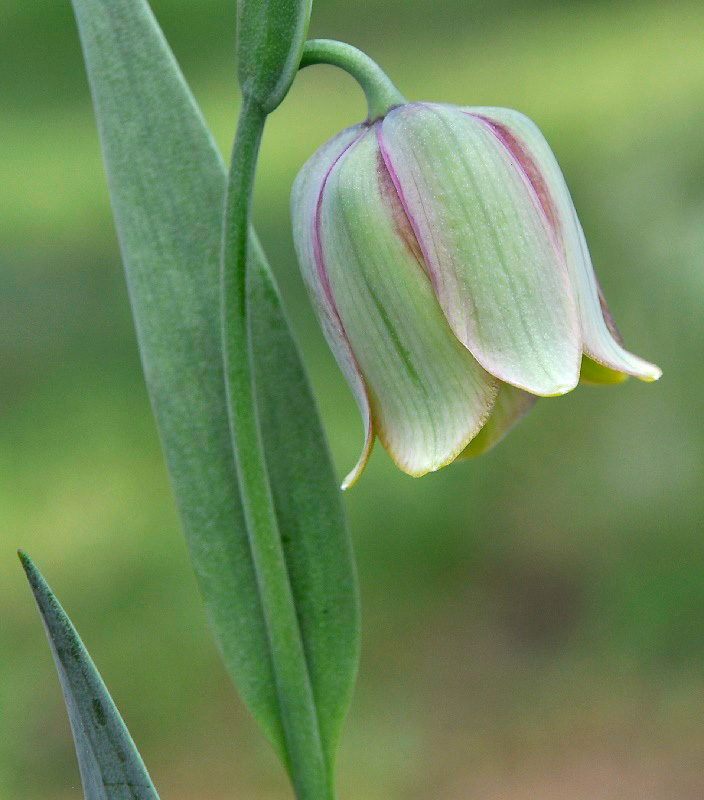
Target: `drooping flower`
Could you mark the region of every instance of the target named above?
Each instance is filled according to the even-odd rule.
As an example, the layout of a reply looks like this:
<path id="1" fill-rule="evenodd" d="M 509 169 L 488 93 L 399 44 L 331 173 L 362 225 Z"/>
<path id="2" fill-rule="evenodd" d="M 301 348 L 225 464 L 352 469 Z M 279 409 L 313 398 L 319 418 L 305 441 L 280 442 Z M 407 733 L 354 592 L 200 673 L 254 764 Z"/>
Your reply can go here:
<path id="1" fill-rule="evenodd" d="M 647 381 L 659 378 L 659 368 L 624 350 L 595 277 L 582 229 L 558 164 L 541 133 L 529 119 L 514 110 L 414 103 L 393 108 L 382 119 L 348 128 L 319 149 L 302 168 L 291 193 L 294 239 L 303 276 L 328 342 L 354 394 L 364 421 L 365 441 L 360 459 L 342 486 L 347 487 L 359 477 L 377 436 L 399 468 L 411 475 L 424 475 L 462 456 L 477 455 L 495 444 L 540 396 L 561 396 L 583 382 L 616 384 L 631 374 Z"/>

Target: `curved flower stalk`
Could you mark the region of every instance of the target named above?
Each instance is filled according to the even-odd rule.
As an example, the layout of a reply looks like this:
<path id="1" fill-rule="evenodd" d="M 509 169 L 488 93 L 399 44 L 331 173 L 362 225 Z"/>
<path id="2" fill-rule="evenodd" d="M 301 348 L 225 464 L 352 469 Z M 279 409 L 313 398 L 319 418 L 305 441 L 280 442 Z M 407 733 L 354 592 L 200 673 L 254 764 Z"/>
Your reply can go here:
<path id="1" fill-rule="evenodd" d="M 351 486 L 363 470 L 376 436 L 401 470 L 417 477 L 462 457 L 478 455 L 494 445 L 531 408 L 537 397 L 559 396 L 574 389 L 579 382 L 616 384 L 630 375 L 649 381 L 659 378 L 660 369 L 623 349 L 597 282 L 578 218 L 557 161 L 537 127 L 519 112 L 497 108 L 464 108 L 442 104 L 402 103 L 375 120 L 348 128 L 318 150 L 301 169 L 292 191 L 294 238 L 302 273 L 326 337 L 356 399 L 364 420 L 365 440 L 360 459 L 342 486 Z"/>

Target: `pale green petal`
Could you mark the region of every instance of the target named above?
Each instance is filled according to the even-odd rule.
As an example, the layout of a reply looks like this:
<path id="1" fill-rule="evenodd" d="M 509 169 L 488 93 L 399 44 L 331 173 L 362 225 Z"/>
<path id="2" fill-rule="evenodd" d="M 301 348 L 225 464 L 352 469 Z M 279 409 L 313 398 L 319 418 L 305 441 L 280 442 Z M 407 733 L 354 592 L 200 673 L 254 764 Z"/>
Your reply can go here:
<path id="1" fill-rule="evenodd" d="M 294 243 L 303 278 L 326 339 L 353 393 L 363 419 L 364 429 L 364 445 L 357 464 L 343 482 L 343 488 L 348 488 L 357 480 L 368 460 L 373 445 L 374 435 L 367 389 L 352 351 L 330 292 L 324 265 L 321 260 L 320 243 L 317 231 L 319 203 L 323 186 L 332 167 L 340 156 L 366 129 L 360 124 L 344 131 L 321 147 L 305 164 L 295 180 L 291 197 L 291 208 Z"/>
<path id="2" fill-rule="evenodd" d="M 561 253 L 529 182 L 489 123 L 451 106 L 413 104 L 392 110 L 383 121 L 380 140 L 385 161 L 418 240 L 437 296 L 453 331 L 483 367 L 503 381 L 539 395 L 559 395 L 575 387 L 578 381 L 581 344 L 576 308 Z"/>
<path id="3" fill-rule="evenodd" d="M 481 115 L 500 125 L 521 149 L 521 159 L 527 161 L 542 182 L 544 203 L 548 208 L 564 250 L 567 268 L 577 301 L 581 325 L 584 352 L 596 362 L 613 370 L 633 375 L 647 381 L 655 380 L 661 376 L 661 369 L 625 350 L 611 328 L 608 314 L 593 269 L 585 238 L 560 168 L 548 144 L 535 124 L 521 113 L 509 109 L 495 108 L 467 108 L 468 112 Z"/>
<path id="4" fill-rule="evenodd" d="M 629 378 L 628 374 L 623 372 L 614 370 L 595 361 L 588 356 L 584 355 L 582 359 L 580 374 L 580 383 L 591 385 L 603 385 L 607 386 L 620 384 Z"/>
<path id="5" fill-rule="evenodd" d="M 416 242 L 379 153 L 375 126 L 350 147 L 333 169 L 323 192 L 320 221 L 323 257 L 336 307 L 370 395 L 374 430 L 397 465 L 410 475 L 420 475 L 437 469 L 453 460 L 482 426 L 489 413 L 497 391 L 495 378 L 487 374 L 454 336 L 440 308 L 424 268 Z"/>
<path id="6" fill-rule="evenodd" d="M 499 390 L 495 404 L 489 417 L 483 428 L 464 450 L 458 458 L 462 460 L 472 458 L 483 454 L 500 442 L 508 433 L 533 406 L 537 400 L 536 396 L 505 383 L 499 383 Z"/>

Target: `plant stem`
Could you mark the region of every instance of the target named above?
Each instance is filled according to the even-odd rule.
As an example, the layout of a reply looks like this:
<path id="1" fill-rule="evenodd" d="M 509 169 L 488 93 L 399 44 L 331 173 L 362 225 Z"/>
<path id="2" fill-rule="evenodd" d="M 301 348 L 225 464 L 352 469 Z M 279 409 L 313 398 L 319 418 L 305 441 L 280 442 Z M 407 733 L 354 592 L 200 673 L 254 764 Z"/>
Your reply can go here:
<path id="1" fill-rule="evenodd" d="M 240 113 L 233 149 L 226 196 L 221 263 L 223 356 L 230 427 L 249 541 L 268 638 L 277 696 L 286 740 L 287 764 L 298 800 L 330 800 L 334 795 L 323 752 L 315 703 L 268 476 L 257 413 L 247 294 L 247 264 L 249 225 L 255 170 L 266 114 L 254 100 L 245 97 Z"/>
<path id="2" fill-rule="evenodd" d="M 313 39 L 307 41 L 304 47 L 300 68 L 315 64 L 328 64 L 337 66 L 349 73 L 360 85 L 366 96 L 368 107 L 368 120 L 371 122 L 383 116 L 392 108 L 406 103 L 405 99 L 380 67 L 367 55 L 353 46 L 339 41 L 323 39 Z"/>

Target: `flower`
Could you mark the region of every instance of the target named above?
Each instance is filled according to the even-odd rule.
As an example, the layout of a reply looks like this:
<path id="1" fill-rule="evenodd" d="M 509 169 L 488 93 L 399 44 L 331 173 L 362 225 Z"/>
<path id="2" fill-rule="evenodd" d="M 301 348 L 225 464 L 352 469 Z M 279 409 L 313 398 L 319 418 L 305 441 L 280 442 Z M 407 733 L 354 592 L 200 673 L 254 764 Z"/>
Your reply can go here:
<path id="1" fill-rule="evenodd" d="M 492 446 L 530 409 L 537 396 L 559 396 L 573 389 L 579 381 L 616 384 L 631 374 L 649 382 L 661 376 L 659 368 L 624 350 L 596 279 L 580 224 L 556 159 L 535 124 L 514 110 L 413 103 L 392 108 L 383 118 L 349 128 L 321 147 L 302 168 L 291 191 L 294 241 L 304 279 L 327 340 L 353 392 L 364 420 L 365 442 L 359 461 L 342 486 L 352 485 L 365 465 L 376 436 L 399 468 L 414 477 L 437 469 L 462 456 L 477 455 Z"/>

